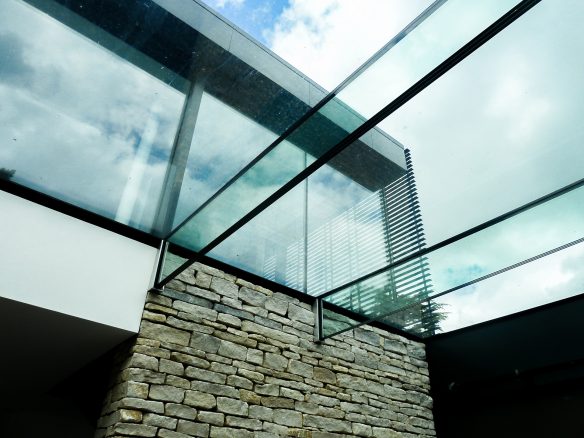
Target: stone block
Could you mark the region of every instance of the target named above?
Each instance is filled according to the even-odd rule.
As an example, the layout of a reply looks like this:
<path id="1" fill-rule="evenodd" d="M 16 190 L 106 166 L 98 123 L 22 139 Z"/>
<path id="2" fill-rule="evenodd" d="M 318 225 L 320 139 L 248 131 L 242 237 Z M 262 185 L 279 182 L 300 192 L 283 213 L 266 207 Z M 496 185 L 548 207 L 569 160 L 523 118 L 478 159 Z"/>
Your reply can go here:
<path id="1" fill-rule="evenodd" d="M 302 414 L 293 410 L 281 409 L 274 409 L 274 423 L 282 425 L 292 427 L 302 427 Z"/>
<path id="2" fill-rule="evenodd" d="M 226 375 L 208 370 L 191 367 L 187 367 L 185 372 L 187 377 L 193 379 L 200 380 L 213 383 L 224 384 L 226 383 Z"/>
<path id="3" fill-rule="evenodd" d="M 254 432 L 244 430 L 240 429 L 223 427 L 211 426 L 210 437 L 213 438 L 254 438 Z"/>
<path id="4" fill-rule="evenodd" d="M 175 375 L 180 376 L 184 375 L 184 367 L 182 363 L 169 360 L 165 359 L 160 360 L 159 368 L 160 372 L 162 372 Z"/>
<path id="5" fill-rule="evenodd" d="M 173 304 L 173 308 L 181 312 L 199 317 L 211 321 L 215 321 L 217 318 L 217 311 L 207 307 L 176 300 Z"/>
<path id="6" fill-rule="evenodd" d="M 129 436 L 146 437 L 155 437 L 156 435 L 157 428 L 152 426 L 145 425 L 139 424 L 119 423 L 113 426 L 113 433 L 123 435 Z"/>
<path id="7" fill-rule="evenodd" d="M 154 323 L 147 321 L 142 321 L 140 328 L 140 335 L 148 338 L 180 345 L 189 345 L 190 333 L 185 331 L 159 324 Z"/>
<path id="8" fill-rule="evenodd" d="M 227 416 L 225 420 L 225 425 L 231 427 L 236 427 L 254 430 L 262 430 L 262 422 L 256 419 L 238 417 L 236 416 Z"/>
<path id="9" fill-rule="evenodd" d="M 223 397 L 217 397 L 217 410 L 224 413 L 233 415 L 246 416 L 248 413 L 249 407 L 248 403 L 239 400 Z"/>
<path id="10" fill-rule="evenodd" d="M 288 431 L 289 433 L 289 429 L 287 426 L 281 425 L 274 423 L 264 422 L 263 425 L 263 431 L 272 433 L 277 434 L 280 436 L 289 436 Z"/>
<path id="11" fill-rule="evenodd" d="M 279 300 L 281 299 L 271 297 L 265 301 L 264 306 L 269 312 L 272 312 L 282 316 L 286 315 L 288 311 L 289 302 L 284 300 Z"/>
<path id="12" fill-rule="evenodd" d="M 300 401 L 304 401 L 304 395 L 302 392 L 292 389 L 284 387 L 280 387 L 280 396 L 293 399 L 293 400 Z"/>
<path id="13" fill-rule="evenodd" d="M 185 390 L 168 385 L 151 385 L 149 393 L 149 398 L 155 400 L 165 401 L 169 402 L 180 403 L 183 401 L 185 394 Z"/>
<path id="14" fill-rule="evenodd" d="M 260 396 L 254 392 L 248 390 L 242 389 L 240 391 L 240 396 L 239 398 L 243 401 L 247 402 L 249 404 L 260 404 L 261 402 L 261 396 Z"/>
<path id="15" fill-rule="evenodd" d="M 127 368 L 121 372 L 121 377 L 123 381 L 131 381 L 140 383 L 144 383 L 159 384 L 164 383 L 165 379 L 165 373 L 155 372 L 150 370 L 146 370 L 138 368 Z"/>
<path id="16" fill-rule="evenodd" d="M 245 303 L 255 306 L 259 307 L 263 307 L 266 301 L 267 297 L 266 295 L 262 293 L 252 289 L 245 287 L 241 287 L 239 291 L 239 299 Z"/>
<path id="17" fill-rule="evenodd" d="M 280 397 L 262 397 L 261 401 L 262 405 L 268 407 L 273 408 L 294 409 L 294 400 L 286 398 Z"/>
<path id="18" fill-rule="evenodd" d="M 189 435 L 165 429 L 160 429 L 157 436 L 160 438 L 191 438 Z"/>
<path id="19" fill-rule="evenodd" d="M 166 322 L 166 316 L 162 314 L 156 313 L 146 310 L 144 310 L 142 315 L 142 319 L 144 320 L 148 320 L 154 322 L 158 322 L 162 323 Z"/>
<path id="20" fill-rule="evenodd" d="M 165 384 L 167 385 L 177 387 L 175 388 L 189 389 L 191 388 L 191 384 L 189 380 L 173 375 L 167 375 L 166 377 Z"/>
<path id="21" fill-rule="evenodd" d="M 255 386 L 255 392 L 261 395 L 273 396 L 277 396 L 280 395 L 280 388 L 278 385 L 274 384 L 265 384 L 261 385 L 257 384 Z"/>
<path id="22" fill-rule="evenodd" d="M 120 422 L 136 423 L 140 423 L 141 422 L 143 418 L 143 414 L 141 411 L 135 410 L 124 409 L 120 409 L 117 411 L 119 415 L 118 416 Z"/>
<path id="23" fill-rule="evenodd" d="M 186 289 L 186 293 L 193 295 L 197 298 L 206 300 L 208 302 L 220 302 L 220 295 L 218 294 L 202 288 L 189 285 L 187 285 Z M 194 304 L 198 304 L 196 301 Z"/>
<path id="24" fill-rule="evenodd" d="M 273 421 L 274 413 L 273 409 L 266 407 L 257 405 L 253 405 L 249 407 L 249 417 L 254 418 L 264 421 L 269 421 L 269 422 Z"/>
<path id="25" fill-rule="evenodd" d="M 209 424 L 193 422 L 182 419 L 178 421 L 177 432 L 186 434 L 192 437 L 209 437 L 210 428 Z"/>
<path id="26" fill-rule="evenodd" d="M 167 307 L 171 307 L 172 303 L 172 299 L 163 296 L 157 293 L 153 292 L 148 292 L 146 299 L 147 304 L 148 303 L 152 303 L 161 305 Z"/>
<path id="27" fill-rule="evenodd" d="M 216 405 L 216 398 L 212 395 L 205 392 L 195 391 L 186 391 L 184 400 L 184 404 L 195 407 L 205 409 L 213 409 Z"/>
<path id="28" fill-rule="evenodd" d="M 240 318 L 237 317 L 226 313 L 219 313 L 218 316 L 217 321 L 231 327 L 240 328 L 242 323 Z"/>
<path id="29" fill-rule="evenodd" d="M 199 391 L 204 393 L 227 397 L 236 398 L 239 396 L 239 391 L 232 387 L 225 385 L 213 383 L 197 381 L 193 381 L 191 384 L 191 388 L 195 391 Z"/>
<path id="30" fill-rule="evenodd" d="M 241 320 L 253 320 L 255 316 L 251 313 L 229 305 L 224 305 L 227 304 L 224 299 L 222 302 L 226 304 L 216 304 L 215 304 L 214 308 L 217 312 L 227 314 L 238 318 Z"/>
<path id="31" fill-rule="evenodd" d="M 253 382 L 250 380 L 246 378 L 238 376 L 232 375 L 231 375 L 227 377 L 227 385 L 232 386 L 237 388 L 241 388 L 249 390 L 253 389 Z"/>
<path id="32" fill-rule="evenodd" d="M 242 330 L 251 333 L 256 333 L 266 337 L 266 338 L 275 340 L 283 343 L 289 345 L 298 345 L 300 341 L 298 337 L 294 335 L 289 334 L 276 330 L 262 326 L 254 322 L 248 321 L 247 320 L 242 322 Z"/>
<path id="33" fill-rule="evenodd" d="M 223 278 L 213 277 L 211 281 L 210 287 L 211 291 L 215 292 L 223 296 L 230 297 L 228 298 L 238 299 L 238 295 L 239 287 L 234 283 Z"/>
<path id="34" fill-rule="evenodd" d="M 320 367 L 314 367 L 313 372 L 313 378 L 318 381 L 326 383 L 335 384 L 336 384 L 337 381 L 335 373 L 328 369 Z"/>
<path id="35" fill-rule="evenodd" d="M 223 426 L 225 422 L 225 416 L 223 413 L 200 411 L 197 417 L 197 421 L 204 423 L 207 423 L 211 425 L 219 426 Z"/>
<path id="36" fill-rule="evenodd" d="M 191 365 L 200 368 L 206 369 L 210 367 L 210 362 L 202 358 L 186 354 L 177 352 L 171 352 L 171 359 L 175 361 L 180 362 L 184 364 Z"/>
<path id="37" fill-rule="evenodd" d="M 318 404 L 308 402 L 296 401 L 295 406 L 295 410 L 299 411 L 303 413 L 312 414 L 317 414 L 319 408 Z"/>
<path id="38" fill-rule="evenodd" d="M 160 427 L 173 430 L 176 428 L 178 420 L 173 418 L 168 417 L 150 413 L 144 414 L 143 423 L 145 424 L 157 427 Z"/>
<path id="39" fill-rule="evenodd" d="M 290 360 L 289 364 L 287 369 L 290 373 L 302 376 L 302 377 L 311 378 L 313 377 L 313 366 L 300 361 L 294 360 Z"/>
<path id="40" fill-rule="evenodd" d="M 373 427 L 372 430 L 372 437 L 377 438 L 402 438 L 402 434 L 393 430 L 387 428 Z"/>
<path id="41" fill-rule="evenodd" d="M 290 304 L 288 310 L 288 318 L 291 320 L 314 326 L 315 317 L 314 313 L 310 310 L 305 309 L 299 306 L 294 304 Z"/>
<path id="42" fill-rule="evenodd" d="M 164 404 L 158 401 L 154 401 L 132 398 L 125 398 L 120 401 L 118 407 L 123 408 L 152 412 L 162 414 L 164 411 Z"/>
<path id="43" fill-rule="evenodd" d="M 265 380 L 265 376 L 262 374 L 258 372 L 245 369 L 238 369 L 238 374 L 252 381 L 261 383 Z"/>
<path id="44" fill-rule="evenodd" d="M 247 348 L 232 342 L 222 340 L 220 342 L 220 346 L 218 350 L 218 354 L 232 359 L 241 360 L 246 360 L 247 354 Z"/>
<path id="45" fill-rule="evenodd" d="M 327 407 L 339 406 L 341 403 L 337 398 L 333 397 L 327 397 L 323 395 L 315 394 L 310 394 L 307 398 L 308 402 L 316 404 L 320 406 L 329 406 Z"/>
<path id="46" fill-rule="evenodd" d="M 363 328 L 354 328 L 354 338 L 359 341 L 363 342 L 370 345 L 377 346 L 377 347 L 381 345 L 381 339 L 379 335 L 371 330 L 367 330 Z"/>
<path id="47" fill-rule="evenodd" d="M 191 338 L 190 345 L 191 347 L 210 353 L 217 353 L 221 344 L 221 340 L 217 339 L 215 336 L 194 332 Z"/>
<path id="48" fill-rule="evenodd" d="M 309 415 L 305 415 L 303 425 L 306 427 L 314 427 L 326 431 L 333 432 L 348 433 L 352 433 L 351 423 L 347 421 L 323 417 L 319 416 Z"/>
<path id="49" fill-rule="evenodd" d="M 264 358 L 263 367 L 269 368 L 281 371 L 285 370 L 288 365 L 288 359 L 282 355 L 268 352 L 266 352 Z"/>
<path id="50" fill-rule="evenodd" d="M 164 410 L 165 415 L 189 420 L 195 420 L 197 417 L 197 410 L 191 407 L 181 404 L 167 403 L 165 406 L 165 412 Z"/>
<path id="51" fill-rule="evenodd" d="M 210 287 L 212 276 L 206 273 L 201 271 L 197 271 L 196 276 L 196 283 L 195 281 L 196 286 L 207 289 Z"/>
<path id="52" fill-rule="evenodd" d="M 246 361 L 250 363 L 258 365 L 262 365 L 263 363 L 264 358 L 264 354 L 261 350 L 253 349 L 248 349 Z"/>

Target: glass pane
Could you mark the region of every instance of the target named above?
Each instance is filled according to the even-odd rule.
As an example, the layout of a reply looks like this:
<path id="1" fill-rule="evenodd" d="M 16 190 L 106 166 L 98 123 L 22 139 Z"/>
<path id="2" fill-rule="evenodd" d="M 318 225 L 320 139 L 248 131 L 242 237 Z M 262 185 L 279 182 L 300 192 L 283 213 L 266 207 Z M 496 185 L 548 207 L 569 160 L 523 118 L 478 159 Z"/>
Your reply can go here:
<path id="1" fill-rule="evenodd" d="M 411 202 L 411 174 L 406 176 L 404 150 L 383 132 L 376 130 L 356 142 L 237 231 L 208 253 L 208 255 L 281 284 L 315 295 L 384 266 L 393 258 L 411 246 L 402 244 L 412 237 L 409 222 L 415 226 L 412 216 L 415 212 L 415 203 Z M 412 244 L 420 240 L 413 239 Z"/>
<path id="2" fill-rule="evenodd" d="M 403 229 L 398 226 L 401 217 L 410 215 L 401 208 L 409 203 L 406 169 L 403 148 L 383 133 L 376 130 L 371 133 L 384 141 L 385 149 L 372 147 L 371 137 L 367 136 L 354 143 L 308 178 L 308 249 L 307 258 L 308 294 L 317 295 L 367 274 L 388 264 L 394 257 L 394 249 Z"/>
<path id="3" fill-rule="evenodd" d="M 316 160 L 357 128 L 363 124 L 366 119 L 339 99 L 335 98 L 328 102 L 313 115 L 306 120 L 289 135 L 250 167 L 234 182 L 198 211 L 184 224 L 169 237 L 170 241 L 194 251 L 207 251 L 215 239 L 231 227 L 264 200 L 288 182 L 305 168 L 311 161 L 304 162 L 304 151 Z M 461 2 L 453 2 L 460 8 L 457 10 L 447 9 L 450 13 L 442 13 L 436 18 L 432 28 L 449 29 L 452 21 L 467 23 L 467 26 L 456 26 L 456 35 L 449 39 L 446 48 L 434 50 L 439 56 L 424 64 L 419 74 L 427 73 L 440 62 L 466 43 L 469 39 L 481 31 L 518 2 L 501 0 L 497 2 L 483 2 L 490 7 L 478 7 L 478 12 L 464 8 Z M 361 80 L 352 80 L 341 93 L 348 94 L 350 89 L 361 90 L 364 86 Z M 430 39 L 423 37 L 423 42 L 432 52 L 440 39 Z M 414 37 L 415 29 L 398 42 L 396 47 Z M 375 84 L 380 86 L 386 82 L 385 76 L 382 82 Z M 466 21 L 466 15 L 472 18 Z M 367 82 L 367 87 L 374 85 Z M 384 103 L 389 103 L 390 97 Z"/>
<path id="4" fill-rule="evenodd" d="M 275 133 L 265 128 L 259 123 L 207 93 L 203 93 L 187 161 L 185 177 L 180 187 L 180 195 L 176 215 L 172 226 L 177 226 L 190 214 L 199 207 L 226 183 L 234 175 L 277 138 Z"/>
<path id="5" fill-rule="evenodd" d="M 338 94 L 339 99 L 351 106 L 354 110 L 368 118 L 372 116 L 432 70 L 475 36 L 520 2 L 516 0 L 495 0 L 487 1 L 447 0 L 436 9 L 412 31 L 396 41 L 395 45 L 349 85 Z"/>
<path id="6" fill-rule="evenodd" d="M 151 30 L 136 27 L 134 20 L 129 22 L 122 16 L 100 15 L 88 4 L 85 17 L 56 2 L 48 1 L 27 3 L 17 0 L 3 0 L 0 5 L 0 167 L 11 172 L 13 181 L 131 226 L 149 231 L 155 219 L 157 204 L 184 101 L 183 81 L 177 73 L 165 69 L 164 65 L 146 54 L 141 44 L 152 34 Z M 138 7 L 134 12 L 138 18 L 146 13 Z M 102 26 L 113 27 L 108 32 Z M 35 3 L 41 10 L 30 5 Z"/>
<path id="7" fill-rule="evenodd" d="M 440 307 L 441 320 L 439 332 L 447 332 L 483 322 L 580 294 L 584 292 L 584 275 L 582 275 L 582 264 L 584 260 L 584 244 L 578 244 L 562 251 L 486 280 L 443 296 L 433 300 Z"/>
<path id="8" fill-rule="evenodd" d="M 361 324 L 360 322 L 345 315 L 338 312 L 340 309 L 326 302 L 323 302 L 323 311 L 322 334 L 325 338 L 350 329 Z"/>
<path id="9" fill-rule="evenodd" d="M 414 259 L 327 296 L 324 300 L 369 318 L 378 318 L 422 301 L 437 294 L 455 289 L 541 254 L 584 237 L 584 186 L 580 185 L 571 191 L 518 214 L 504 221 L 420 257 Z"/>
<path id="10" fill-rule="evenodd" d="M 305 259 L 306 195 L 305 184 L 300 184 L 281 198 L 207 254 L 211 257 L 273 281 L 300 291 L 305 291 Z"/>
<path id="11" fill-rule="evenodd" d="M 173 253 L 171 249 L 167 249 L 163 255 L 164 258 L 160 275 L 161 278 L 165 278 L 176 270 L 189 260 L 185 258 Z"/>
<path id="12" fill-rule="evenodd" d="M 412 151 L 424 226 L 428 244 L 433 244 L 540 197 L 584 177 L 581 164 L 584 160 L 584 127 L 579 119 L 584 107 L 584 62 L 578 54 L 584 52 L 584 41 L 581 28 L 584 17 L 584 3 L 576 0 L 542 2 L 381 123 L 381 127 Z M 467 2 L 473 8 L 476 2 Z"/>

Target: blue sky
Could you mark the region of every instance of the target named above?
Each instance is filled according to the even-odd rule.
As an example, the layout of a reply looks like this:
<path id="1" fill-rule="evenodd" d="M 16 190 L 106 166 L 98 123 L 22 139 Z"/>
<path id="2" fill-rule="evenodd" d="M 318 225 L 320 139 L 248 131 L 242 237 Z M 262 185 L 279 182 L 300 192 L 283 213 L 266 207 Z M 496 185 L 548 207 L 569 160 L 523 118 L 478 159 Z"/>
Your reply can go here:
<path id="1" fill-rule="evenodd" d="M 264 44 L 268 45 L 265 31 L 271 29 L 278 18 L 289 4 L 289 0 L 202 0 L 208 5 L 220 13 L 239 27 L 250 34 Z"/>

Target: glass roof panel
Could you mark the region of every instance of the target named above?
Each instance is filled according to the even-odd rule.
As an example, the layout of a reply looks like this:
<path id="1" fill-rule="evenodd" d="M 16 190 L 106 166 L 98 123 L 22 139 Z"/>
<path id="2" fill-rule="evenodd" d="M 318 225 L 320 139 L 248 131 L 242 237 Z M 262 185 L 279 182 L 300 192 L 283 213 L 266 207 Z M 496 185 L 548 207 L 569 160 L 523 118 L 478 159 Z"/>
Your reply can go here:
<path id="1" fill-rule="evenodd" d="M 460 0 L 448 0 L 444 2 L 437 2 L 431 7 L 432 13 L 411 30 L 407 28 L 386 46 L 386 53 L 382 54 L 369 68 L 338 94 L 338 98 L 368 119 L 410 87 L 484 29 L 518 4 L 517 0 L 476 1 Z"/>
<path id="2" fill-rule="evenodd" d="M 208 255 L 294 289 L 316 295 L 381 267 L 389 262 L 386 244 L 384 214 L 382 194 L 398 186 L 406 173 L 404 151 L 394 140 L 378 130 L 374 130 L 354 143 L 209 252 Z M 398 194 L 403 195 L 404 190 L 398 190 Z"/>
<path id="3" fill-rule="evenodd" d="M 282 137 L 259 156 L 235 178 L 198 209 L 176 230 L 168 237 L 169 241 L 193 251 L 206 253 L 250 218 L 253 210 L 273 195 L 277 196 L 278 191 L 287 189 L 295 178 L 316 160 L 328 152 L 367 120 L 340 100 L 333 97 L 316 110 L 287 135 Z M 434 61 L 438 62 L 442 61 L 464 45 L 470 37 L 474 36 L 484 29 L 506 11 L 502 5 L 514 6 L 517 2 L 498 2 L 498 8 L 491 9 L 487 8 L 479 15 L 480 19 L 472 19 L 462 33 L 459 28 L 447 48 L 440 51 L 440 55 Z M 393 49 L 411 38 L 417 27 L 433 17 L 433 13 L 440 9 L 438 4 L 422 17 L 418 19 L 401 35 L 373 58 L 370 68 L 390 53 Z M 358 72 L 344 84 L 341 94 L 354 87 L 358 89 L 363 86 L 358 79 L 366 69 Z M 448 29 L 448 21 L 454 19 L 450 14 L 444 14 L 435 19 Z M 415 79 L 434 68 L 437 64 L 429 63 L 420 69 Z M 303 152 L 308 152 L 310 158 L 305 160 Z M 426 44 L 436 44 L 436 40 L 430 40 Z"/>
<path id="4" fill-rule="evenodd" d="M 435 299 L 434 302 L 439 305 L 442 319 L 438 333 L 443 333 L 480 323 L 584 293 L 584 276 L 581 269 L 584 258 L 584 244 L 580 243 L 567 249 L 500 275 Z"/>
<path id="5" fill-rule="evenodd" d="M 557 253 L 577 244 L 584 240 L 584 181 L 564 193 L 469 235 L 462 235 L 460 239 L 435 249 L 429 249 L 424 255 L 417 257 L 406 257 L 403 262 L 397 261 L 392 268 L 340 288 L 322 299 L 326 301 L 371 319 L 379 319 L 404 309 L 412 309 L 434 297 L 445 295 L 540 259 L 544 262 L 550 254 Z"/>
<path id="6" fill-rule="evenodd" d="M 382 122 L 381 127 L 411 150 L 427 241 L 431 245 L 578 180 L 584 176 L 581 164 L 584 160 L 584 129 L 579 116 L 584 110 L 584 87 L 581 80 L 584 75 L 584 61 L 576 54 L 584 52 L 581 24 L 584 17 L 584 3 L 572 0 L 559 2 L 542 2 Z"/>

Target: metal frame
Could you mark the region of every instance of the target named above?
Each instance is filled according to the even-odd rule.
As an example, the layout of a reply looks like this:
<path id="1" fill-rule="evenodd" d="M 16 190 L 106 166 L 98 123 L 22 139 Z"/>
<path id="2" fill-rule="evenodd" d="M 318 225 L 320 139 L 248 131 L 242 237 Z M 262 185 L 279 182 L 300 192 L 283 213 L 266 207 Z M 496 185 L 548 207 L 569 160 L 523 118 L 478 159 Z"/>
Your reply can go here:
<path id="1" fill-rule="evenodd" d="M 380 274 L 386 271 L 400 266 L 418 258 L 470 236 L 528 210 L 580 187 L 584 185 L 584 178 L 575 182 L 526 204 L 494 218 L 447 239 L 423 249 L 384 267 L 374 271 L 357 279 L 340 286 L 320 295 L 319 298 L 324 298 L 337 292 Z"/>
<path id="2" fill-rule="evenodd" d="M 473 280 L 420 300 L 415 301 L 392 310 L 386 313 L 367 319 L 352 327 L 330 334 L 322 339 L 330 337 L 343 333 L 352 329 L 392 315 L 401 312 L 410 308 L 415 307 L 424 303 L 429 303 L 437 298 L 468 286 L 472 285 L 514 269 L 521 266 L 537 260 L 584 242 L 584 237 L 581 238 L 539 254 L 491 273 Z M 323 301 L 322 297 L 318 297 L 317 301 Z M 327 305 L 333 304 L 327 302 Z"/>
<path id="3" fill-rule="evenodd" d="M 200 255 L 204 255 L 222 242 L 248 222 L 258 215 L 299 183 L 325 164 L 351 144 L 377 125 L 386 118 L 483 45 L 540 2 L 542 0 L 524 0 L 493 23 L 418 81 L 350 134 L 343 140 L 329 150 L 239 220 L 200 250 L 198 255 L 188 260 L 164 279 L 158 282 L 157 287 L 163 286 L 189 266 L 200 259 Z M 298 126 L 335 96 L 336 89 L 325 98 L 275 142 L 263 152 L 195 212 L 184 221 L 179 227 L 189 220 L 238 178 L 241 174 L 258 161 L 270 151 Z M 167 241 L 171 237 L 176 230 L 167 237 Z"/>

